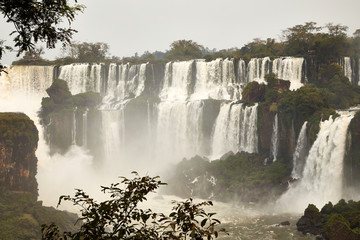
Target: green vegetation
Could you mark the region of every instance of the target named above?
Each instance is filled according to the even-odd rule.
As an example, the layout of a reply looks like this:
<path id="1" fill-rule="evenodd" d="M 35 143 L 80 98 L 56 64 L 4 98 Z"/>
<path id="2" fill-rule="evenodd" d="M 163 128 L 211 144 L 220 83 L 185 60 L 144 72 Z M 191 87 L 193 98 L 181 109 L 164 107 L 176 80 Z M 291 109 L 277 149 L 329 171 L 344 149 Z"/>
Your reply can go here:
<path id="1" fill-rule="evenodd" d="M 256 202 L 260 201 L 278 196 L 286 190 L 287 186 L 287 181 L 291 172 L 291 164 L 287 163 L 284 159 L 279 159 L 271 165 L 263 165 L 266 157 L 258 154 L 250 154 L 241 152 L 228 157 L 222 160 L 208 161 L 197 156 L 189 160 L 184 160 L 177 165 L 175 172 L 171 178 L 170 183 L 173 187 L 169 190 L 185 197 L 191 192 L 193 196 L 209 198 L 213 192 L 213 198 L 224 201 L 230 201 L 236 199 L 244 201 L 252 201 Z"/>
<path id="2" fill-rule="evenodd" d="M 25 51 L 33 50 L 38 41 L 46 42 L 46 48 L 54 48 L 57 42 L 61 42 L 65 44 L 70 43 L 71 37 L 77 31 L 70 27 L 70 24 L 74 21 L 76 14 L 84 9 L 84 6 L 76 4 L 72 6 L 68 1 L 64 0 L 21 1 L 15 0 L 0 1 L 0 12 L 6 20 L 8 22 L 14 24 L 15 31 L 11 32 L 10 35 L 14 35 L 14 39 L 15 47 L 17 48 L 18 56 Z M 0 60 L 5 49 L 12 51 L 11 47 L 3 45 L 3 41 L 0 41 Z M 69 25 L 68 29 L 62 24 L 65 20 Z M 0 63 L 0 74 L 3 70 L 3 67 Z"/>
<path id="3" fill-rule="evenodd" d="M 112 184 L 110 187 L 102 187 L 102 192 L 110 194 L 110 200 L 108 200 L 98 203 L 82 190 L 77 191 L 74 197 L 66 196 L 61 196 L 59 204 L 63 201 L 69 201 L 81 208 L 81 215 L 80 219 L 82 222 L 80 229 L 75 232 L 67 232 L 61 233 L 56 224 L 42 225 L 42 239 L 46 240 L 69 239 L 126 239 L 133 240 L 140 239 L 159 240 L 171 239 L 175 240 L 188 239 L 213 239 L 218 237 L 218 232 L 215 228 L 221 222 L 213 217 L 214 213 L 206 213 L 202 206 L 211 206 L 213 202 L 209 201 L 196 204 L 190 199 L 183 202 L 175 203 L 173 210 L 168 216 L 161 213 L 155 213 L 150 209 L 144 210 L 138 206 L 140 203 L 146 201 L 146 196 L 165 184 L 156 177 L 139 177 L 136 172 L 136 177 L 129 179 L 122 177 L 121 183 Z"/>
<path id="4" fill-rule="evenodd" d="M 182 60 L 180 61 L 186 60 L 190 60 L 200 58 L 203 56 L 203 51 L 204 47 L 190 40 L 179 40 L 174 42 L 169 46 L 171 47 L 169 51 L 166 55 L 166 57 L 170 60 Z"/>
<path id="5" fill-rule="evenodd" d="M 13 240 L 18 240 L 41 239 L 41 231 L 40 226 L 45 223 L 50 222 L 56 222 L 62 231 L 76 230 L 77 228 L 74 224 L 77 218 L 76 214 L 63 211 L 58 211 L 51 207 L 44 207 L 41 202 L 36 202 L 36 196 L 27 192 L 6 191 L 5 189 L 1 189 L 0 194 L 0 232 L 1 234 L 0 239 Z"/>
<path id="6" fill-rule="evenodd" d="M 33 122 L 29 117 L 22 113 L 9 113 L 5 112 L 0 114 L 0 141 L 4 142 L 7 147 L 12 147 L 15 139 L 23 143 L 21 144 L 29 143 L 33 145 L 33 146 L 37 146 L 38 138 L 38 131 L 35 126 Z"/>
<path id="7" fill-rule="evenodd" d="M 351 200 L 347 202 L 342 199 L 335 206 L 330 202 L 323 207 L 320 212 L 313 204 L 309 204 L 308 208 L 304 210 L 304 216 L 299 220 L 297 224 L 298 230 L 304 233 L 320 234 L 326 239 L 360 239 L 360 201 L 356 202 Z"/>

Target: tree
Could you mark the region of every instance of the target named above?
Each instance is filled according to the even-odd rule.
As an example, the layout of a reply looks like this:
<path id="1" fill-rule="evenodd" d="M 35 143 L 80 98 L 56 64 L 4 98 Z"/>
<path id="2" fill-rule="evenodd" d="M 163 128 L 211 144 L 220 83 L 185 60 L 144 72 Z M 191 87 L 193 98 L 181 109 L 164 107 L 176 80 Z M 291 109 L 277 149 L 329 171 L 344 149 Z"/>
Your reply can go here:
<path id="1" fill-rule="evenodd" d="M 36 47 L 38 48 L 31 49 L 25 52 L 24 56 L 23 57 L 24 60 L 37 60 L 41 59 L 41 55 L 44 54 L 44 48 L 42 47 Z"/>
<path id="2" fill-rule="evenodd" d="M 303 25 L 296 25 L 283 31 L 283 37 L 284 37 L 287 44 L 286 45 L 286 52 L 288 55 L 292 55 L 307 54 L 313 45 L 315 39 L 316 33 L 317 33 L 323 28 L 317 26 L 317 23 L 313 22 L 307 22 Z"/>
<path id="3" fill-rule="evenodd" d="M 179 41 L 174 41 L 170 46 L 171 48 L 167 54 L 166 54 L 169 59 L 172 60 L 189 60 L 193 59 L 200 58 L 203 56 L 204 47 L 195 42 L 191 40 L 177 40 Z"/>
<path id="4" fill-rule="evenodd" d="M 84 6 L 77 4 L 71 5 L 65 0 L 28 0 L 24 1 L 14 0 L 0 0 L 0 12 L 8 23 L 13 23 L 15 30 L 9 34 L 14 37 L 15 48 L 17 49 L 17 56 L 26 51 L 33 50 L 36 43 L 40 41 L 45 42 L 47 48 L 54 48 L 59 41 L 64 44 L 68 44 L 76 30 L 71 28 L 71 24 L 75 18 L 76 14 L 84 9 Z M 10 50 L 11 48 L 0 43 L 0 60 L 4 51 L 5 50 Z M 65 21 L 68 21 L 69 27 L 65 28 L 59 25 Z M 0 72 L 4 69 L 0 64 Z"/>
<path id="5" fill-rule="evenodd" d="M 122 177 L 121 183 L 112 184 L 110 187 L 102 187 L 102 192 L 110 194 L 110 200 L 98 203 L 83 191 L 78 189 L 74 197 L 66 196 L 61 196 L 59 200 L 59 205 L 63 200 L 68 201 L 81 208 L 81 216 L 79 219 L 82 223 L 79 231 L 74 233 L 68 232 L 60 234 L 56 224 L 44 225 L 42 227 L 43 240 L 55 240 L 66 239 L 70 240 L 81 239 L 87 240 L 88 239 L 108 240 L 112 239 L 151 240 L 172 239 L 174 240 L 187 239 L 199 240 L 204 238 L 211 239 L 217 238 L 218 233 L 214 228 L 221 222 L 213 217 L 214 213 L 207 213 L 201 208 L 204 206 L 212 205 L 212 201 L 208 201 L 196 204 L 190 199 L 176 204 L 169 216 L 153 212 L 149 209 L 145 210 L 138 207 L 139 203 L 147 200 L 146 195 L 151 192 L 153 192 L 161 185 L 165 185 L 156 177 L 141 177 L 136 173 L 136 177 L 129 179 Z"/>
<path id="6" fill-rule="evenodd" d="M 75 59 L 80 62 L 98 62 L 103 61 L 108 53 L 109 47 L 110 46 L 106 43 L 101 42 L 93 43 L 84 42 L 80 43 L 73 43 L 67 46 L 63 47 L 63 53 L 64 55 Z"/>

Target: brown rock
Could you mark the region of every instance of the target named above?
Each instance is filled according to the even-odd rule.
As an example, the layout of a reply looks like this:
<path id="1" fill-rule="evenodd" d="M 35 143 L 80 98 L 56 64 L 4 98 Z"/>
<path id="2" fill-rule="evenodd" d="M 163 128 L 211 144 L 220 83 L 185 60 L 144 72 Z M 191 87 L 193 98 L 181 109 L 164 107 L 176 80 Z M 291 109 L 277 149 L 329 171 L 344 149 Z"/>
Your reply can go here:
<path id="1" fill-rule="evenodd" d="M 33 122 L 29 117 L 22 113 L 0 113 L 0 185 L 8 190 L 23 191 L 34 193 L 37 197 L 37 182 L 35 176 L 37 172 L 37 159 L 35 155 L 35 152 L 37 148 L 38 138 L 38 132 Z"/>

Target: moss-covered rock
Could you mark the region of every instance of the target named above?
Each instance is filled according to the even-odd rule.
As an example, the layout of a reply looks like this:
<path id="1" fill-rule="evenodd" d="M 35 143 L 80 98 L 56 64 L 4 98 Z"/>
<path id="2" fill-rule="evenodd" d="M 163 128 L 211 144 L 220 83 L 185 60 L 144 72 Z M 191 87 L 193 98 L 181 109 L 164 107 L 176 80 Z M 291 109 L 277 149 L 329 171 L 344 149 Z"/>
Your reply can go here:
<path id="1" fill-rule="evenodd" d="M 46 91 L 52 100 L 57 104 L 64 104 L 71 101 L 70 99 L 72 95 L 69 89 L 66 81 L 59 79 L 55 79 L 52 84 Z"/>
<path id="2" fill-rule="evenodd" d="M 13 240 L 18 240 L 41 239 L 41 225 L 53 222 L 57 224 L 63 231 L 73 231 L 79 227 L 75 224 L 77 220 L 77 215 L 69 212 L 56 210 L 52 207 L 44 207 L 41 202 L 37 202 L 31 193 L 9 191 L 1 188 L 0 195 L 0 239 Z"/>
<path id="3" fill-rule="evenodd" d="M 265 96 L 266 86 L 263 84 L 259 84 L 258 82 L 254 81 L 255 82 L 251 82 L 246 85 L 242 93 L 242 102 L 250 104 L 250 103 L 259 102 L 265 101 Z"/>
<path id="4" fill-rule="evenodd" d="M 360 239 L 360 201 L 358 202 L 351 201 L 347 202 L 342 199 L 335 206 L 330 202 L 323 207 L 320 212 L 315 205 L 311 204 L 305 209 L 304 214 L 297 223 L 297 229 L 305 234 L 306 233 L 310 233 L 316 235 L 321 234 L 325 239 L 332 240 L 344 239 L 345 240 L 356 240 Z"/>
<path id="5" fill-rule="evenodd" d="M 360 238 L 360 233 L 355 231 L 350 228 L 350 224 L 349 223 L 342 215 L 338 214 L 332 214 L 322 230 L 322 234 L 326 239 L 331 240 L 340 240 L 338 239 L 347 240 L 359 240 Z"/>
<path id="6" fill-rule="evenodd" d="M 100 94 L 95 92 L 88 92 L 84 93 L 80 93 L 73 96 L 72 97 L 73 103 L 76 107 L 81 108 L 93 108 L 100 104 L 101 100 Z"/>
<path id="7" fill-rule="evenodd" d="M 252 201 L 256 202 L 267 201 L 271 198 L 275 198 L 283 193 L 287 188 L 287 183 L 291 170 L 291 166 L 287 164 L 281 159 L 270 165 L 264 165 L 265 156 L 257 154 L 242 153 L 230 154 L 225 158 L 209 162 L 208 160 L 197 156 L 189 160 L 184 160 L 178 164 L 176 169 L 169 181 L 172 188 L 168 190 L 173 194 L 179 195 L 183 197 L 193 197 L 212 198 L 224 201 L 232 201 L 235 199 L 245 201 Z"/>

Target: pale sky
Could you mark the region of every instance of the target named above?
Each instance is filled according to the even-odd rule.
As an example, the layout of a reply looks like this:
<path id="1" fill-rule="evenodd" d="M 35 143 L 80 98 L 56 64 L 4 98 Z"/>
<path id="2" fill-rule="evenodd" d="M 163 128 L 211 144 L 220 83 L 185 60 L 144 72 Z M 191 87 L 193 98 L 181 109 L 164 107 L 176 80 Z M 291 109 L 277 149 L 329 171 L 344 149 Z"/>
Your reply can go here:
<path id="1" fill-rule="evenodd" d="M 353 32 L 360 27 L 360 0 L 246 0 L 119 0 L 78 0 L 78 3 L 83 4 L 87 7 L 84 12 L 79 14 L 73 23 L 73 27 L 78 30 L 73 39 L 82 42 L 104 42 L 110 45 L 110 56 L 132 56 L 136 51 L 140 54 L 147 50 L 151 52 L 158 50 L 165 51 L 173 41 L 181 39 L 192 40 L 208 48 L 225 49 L 235 47 L 241 48 L 245 44 L 256 38 L 265 39 L 269 37 L 279 39 L 282 31 L 289 27 L 311 21 L 315 21 L 321 26 L 331 22 L 348 26 L 348 35 L 352 36 Z M 13 29 L 11 25 L 5 24 L 5 20 L 0 19 L 0 39 L 6 39 L 9 45 L 12 38 L 7 36 Z M 60 56 L 60 44 L 58 50 L 46 50 L 45 58 L 52 59 Z M 3 56 L 2 63 L 9 64 L 15 59 L 14 54 L 7 54 Z"/>

